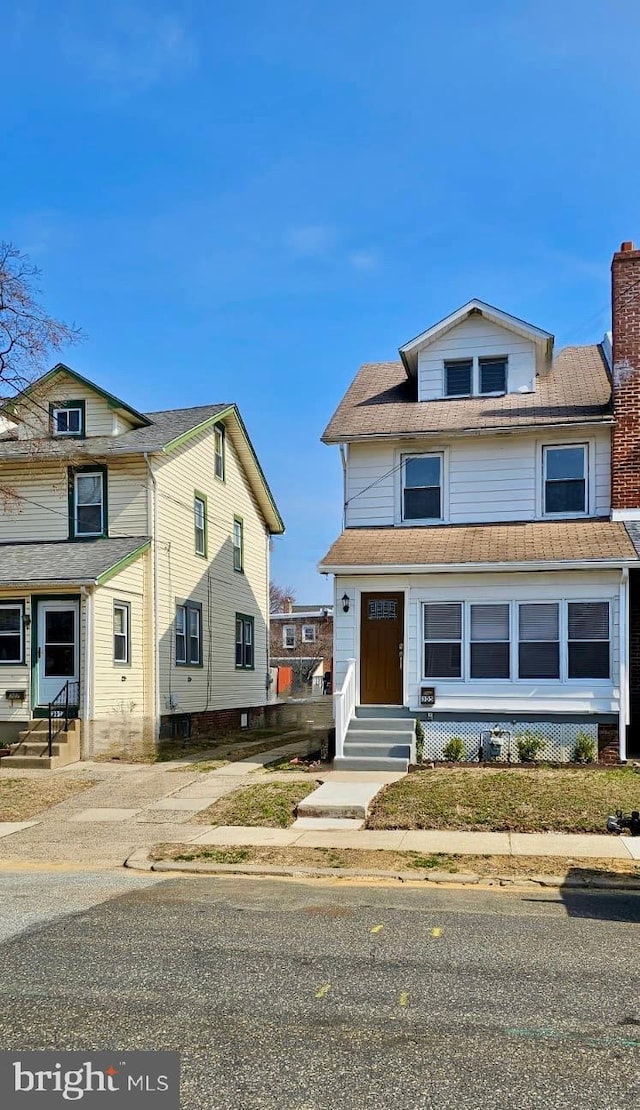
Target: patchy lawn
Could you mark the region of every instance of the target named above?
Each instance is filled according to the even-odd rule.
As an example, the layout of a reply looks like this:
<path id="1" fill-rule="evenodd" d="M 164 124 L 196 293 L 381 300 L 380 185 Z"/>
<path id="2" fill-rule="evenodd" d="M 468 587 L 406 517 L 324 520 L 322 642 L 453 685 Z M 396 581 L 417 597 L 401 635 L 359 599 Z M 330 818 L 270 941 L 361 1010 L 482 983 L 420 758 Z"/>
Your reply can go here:
<path id="1" fill-rule="evenodd" d="M 219 826 L 224 825 L 257 826 L 285 828 L 291 825 L 295 819 L 295 810 L 299 802 L 317 788 L 317 782 L 295 782 L 261 783 L 239 788 L 224 796 L 208 808 L 195 816 L 194 820 L 208 825 Z"/>
<path id="2" fill-rule="evenodd" d="M 418 771 L 384 788 L 374 801 L 367 820 L 369 829 L 441 829 L 526 832 L 553 831 L 572 833 L 605 833 L 607 816 L 619 809 L 627 812 L 640 806 L 640 775 L 629 769 L 596 770 L 539 768 L 534 770 L 453 768 Z"/>
<path id="3" fill-rule="evenodd" d="M 198 749 L 184 749 L 160 756 L 158 761 L 165 761 L 171 759 L 180 759 L 189 760 L 179 767 L 169 769 L 173 771 L 207 772 L 230 763 L 251 759 L 266 752 L 305 741 L 309 734 L 298 731 L 292 734 L 284 733 L 280 730 L 271 730 L 273 735 L 262 740 L 255 740 L 245 734 L 241 740 L 230 741 L 228 738 L 213 748 L 210 742 L 203 750 L 209 756 L 205 759 L 190 759 L 190 755 L 197 754 Z M 282 761 L 287 764 L 291 756 Z M 265 732 L 269 730 L 255 730 Z"/>
<path id="4" fill-rule="evenodd" d="M 590 875 L 602 877 L 605 872 L 612 877 L 640 878 L 640 864 L 632 860 L 614 859 L 565 859 L 554 857 L 525 857 L 431 854 L 403 851 L 283 847 L 196 846 L 185 844 L 159 844 L 150 853 L 151 859 L 236 865 L 251 864 L 291 867 L 351 868 L 372 871 L 416 872 L 416 876 L 427 871 L 436 870 L 450 873 L 454 882 L 457 873 L 476 874 L 482 877 L 504 876 L 513 878 L 546 875 L 564 875 L 577 872 L 587 880 Z"/>
<path id="5" fill-rule="evenodd" d="M 60 777 L 44 780 L 38 779 L 26 777 L 9 777 L 0 779 L 0 822 L 17 822 L 27 820 L 62 802 L 74 794 L 86 790 L 95 785 L 94 780 L 82 779 L 64 779 Z"/>

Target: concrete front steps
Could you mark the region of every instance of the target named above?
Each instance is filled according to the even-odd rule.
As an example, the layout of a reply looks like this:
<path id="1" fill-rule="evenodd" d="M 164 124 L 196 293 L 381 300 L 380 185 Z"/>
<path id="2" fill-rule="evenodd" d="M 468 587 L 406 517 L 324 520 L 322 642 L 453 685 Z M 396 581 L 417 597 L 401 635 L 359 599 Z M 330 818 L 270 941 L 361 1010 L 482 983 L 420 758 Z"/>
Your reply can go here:
<path id="1" fill-rule="evenodd" d="M 70 720 L 67 731 L 62 731 L 57 734 L 52 745 L 52 756 L 48 755 L 48 719 L 34 719 L 28 722 L 26 729 L 20 731 L 18 744 L 12 747 L 12 754 L 4 760 L 4 766 L 13 769 L 55 769 L 80 760 L 80 725 L 78 720 Z"/>
<path id="2" fill-rule="evenodd" d="M 415 722 L 408 709 L 397 706 L 357 706 L 355 718 L 350 722 L 345 742 L 343 756 L 334 759 L 334 770 L 373 771 L 393 771 L 406 772 L 411 758 L 412 747 L 415 743 Z"/>

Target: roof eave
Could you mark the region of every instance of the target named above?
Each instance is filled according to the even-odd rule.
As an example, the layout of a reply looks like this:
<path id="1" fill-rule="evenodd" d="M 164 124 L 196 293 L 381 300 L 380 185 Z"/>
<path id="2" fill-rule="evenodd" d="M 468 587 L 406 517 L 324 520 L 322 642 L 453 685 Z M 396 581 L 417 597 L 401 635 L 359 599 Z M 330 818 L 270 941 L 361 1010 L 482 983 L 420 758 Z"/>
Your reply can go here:
<path id="1" fill-rule="evenodd" d="M 640 560 L 639 556 L 635 559 L 551 560 L 539 560 L 483 563 L 413 564 L 335 564 L 322 561 L 317 566 L 319 573 L 325 574 L 358 576 L 374 574 L 441 573 L 486 572 L 506 572 L 518 573 L 524 571 L 561 570 L 622 569 L 636 566 Z"/>
<path id="2" fill-rule="evenodd" d="M 470 426 L 458 429 L 447 428 L 409 431 L 400 431 L 346 434 L 339 436 L 322 436 L 320 441 L 327 445 L 333 445 L 364 440 L 393 439 L 416 439 L 424 437 L 445 438 L 484 435 L 508 434 L 526 431 L 538 431 L 556 428 L 600 426 L 609 426 L 616 423 L 612 414 L 598 418 L 578 419 L 553 422 L 524 424 Z"/>

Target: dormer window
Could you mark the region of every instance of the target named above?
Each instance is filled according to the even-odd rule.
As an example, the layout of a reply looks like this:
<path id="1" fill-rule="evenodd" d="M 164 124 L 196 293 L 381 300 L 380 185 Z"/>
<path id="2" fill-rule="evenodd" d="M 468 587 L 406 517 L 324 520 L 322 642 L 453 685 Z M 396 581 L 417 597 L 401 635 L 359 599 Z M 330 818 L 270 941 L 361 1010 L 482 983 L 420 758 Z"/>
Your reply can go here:
<path id="1" fill-rule="evenodd" d="M 81 437 L 85 435 L 85 401 L 69 401 L 50 405 L 52 432 L 54 437 Z"/>
<path id="2" fill-rule="evenodd" d="M 506 392 L 507 384 L 507 357 L 491 358 L 479 358 L 479 391 L 481 395 L 492 394 L 502 394 Z"/>
<path id="3" fill-rule="evenodd" d="M 445 379 L 445 396 L 450 397 L 463 397 L 472 395 L 473 363 L 472 359 L 448 361 L 444 362 Z"/>

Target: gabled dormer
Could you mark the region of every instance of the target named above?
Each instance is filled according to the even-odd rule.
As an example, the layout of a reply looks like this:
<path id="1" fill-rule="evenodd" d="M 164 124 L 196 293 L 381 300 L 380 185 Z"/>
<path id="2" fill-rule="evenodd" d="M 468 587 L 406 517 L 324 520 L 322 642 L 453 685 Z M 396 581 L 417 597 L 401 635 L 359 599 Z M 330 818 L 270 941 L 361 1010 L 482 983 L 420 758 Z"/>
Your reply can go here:
<path id="1" fill-rule="evenodd" d="M 535 391 L 537 377 L 546 375 L 552 366 L 553 335 L 475 298 L 398 349 L 408 378 L 416 385 L 418 401 L 426 401 L 501 396 L 505 394 L 527 394 Z"/>
<path id="2" fill-rule="evenodd" d="M 64 440 L 85 439 L 100 436 L 117 436 L 135 429 L 149 426 L 151 421 L 132 407 L 63 364 L 57 364 L 54 368 L 5 404 L 0 411 L 1 415 L 7 423 L 2 429 L 3 435 L 19 439 L 55 439 Z"/>

